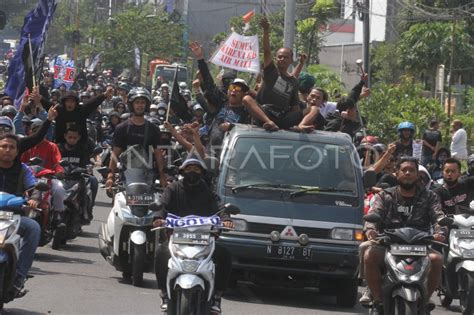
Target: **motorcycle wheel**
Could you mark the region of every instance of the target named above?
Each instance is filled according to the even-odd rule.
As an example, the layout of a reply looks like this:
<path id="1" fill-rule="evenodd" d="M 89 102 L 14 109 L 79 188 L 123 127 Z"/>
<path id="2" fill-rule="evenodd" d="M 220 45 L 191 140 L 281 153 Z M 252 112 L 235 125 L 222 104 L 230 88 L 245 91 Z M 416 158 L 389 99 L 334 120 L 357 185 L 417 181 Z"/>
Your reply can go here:
<path id="1" fill-rule="evenodd" d="M 396 297 L 394 301 L 394 307 L 395 309 L 393 314 L 398 315 L 417 315 L 418 313 L 418 307 L 417 302 L 410 302 L 405 300 L 400 297 Z"/>
<path id="2" fill-rule="evenodd" d="M 471 273 L 466 273 L 462 275 L 461 281 L 460 300 L 461 311 L 463 315 L 469 315 L 473 314 L 474 310 L 474 275 Z"/>
<path id="3" fill-rule="evenodd" d="M 6 298 L 5 295 L 7 291 L 6 290 L 5 285 L 5 281 L 7 265 L 5 263 L 1 263 L 3 264 L 0 264 L 0 310 L 3 310 L 4 303 Z"/>
<path id="4" fill-rule="evenodd" d="M 65 227 L 58 227 L 54 232 L 53 240 L 52 245 L 52 249 L 55 250 L 59 250 L 62 244 L 62 242 L 65 237 Z"/>
<path id="5" fill-rule="evenodd" d="M 200 313 L 198 309 L 197 310 L 196 305 L 200 305 L 199 300 L 199 295 L 197 290 L 193 289 L 182 289 L 177 292 L 178 298 L 178 315 L 187 315 L 187 314 L 191 315 L 196 314 L 196 315 Z"/>
<path id="6" fill-rule="evenodd" d="M 142 285 L 143 281 L 143 274 L 144 272 L 146 255 L 145 250 L 145 244 L 141 244 L 143 245 L 134 245 L 133 249 L 133 253 L 132 276 L 132 284 L 137 287 Z"/>

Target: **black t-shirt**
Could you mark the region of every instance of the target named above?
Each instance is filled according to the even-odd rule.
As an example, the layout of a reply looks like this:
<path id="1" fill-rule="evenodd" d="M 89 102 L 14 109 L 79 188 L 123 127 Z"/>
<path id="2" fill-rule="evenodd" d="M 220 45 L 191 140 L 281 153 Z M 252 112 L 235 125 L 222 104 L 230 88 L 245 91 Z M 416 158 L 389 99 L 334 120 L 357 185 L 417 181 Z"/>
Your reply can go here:
<path id="1" fill-rule="evenodd" d="M 299 106 L 298 91 L 298 80 L 293 77 L 282 76 L 273 62 L 264 69 L 263 83 L 257 94 L 257 100 L 261 105 L 269 104 L 271 109 L 277 112 L 288 112 L 294 106 Z"/>
<path id="2" fill-rule="evenodd" d="M 219 125 L 223 123 L 228 122 L 233 124 L 238 123 L 247 123 L 248 121 L 249 115 L 244 106 L 231 106 L 227 105 L 222 107 L 216 115 L 212 123 L 209 136 L 210 138 L 210 143 L 213 145 L 221 145 L 224 136 L 224 132 L 219 129 Z"/>
<path id="3" fill-rule="evenodd" d="M 406 223 L 409 217 L 411 216 L 415 202 L 415 197 L 409 197 L 411 198 L 401 196 L 397 188 L 396 195 L 397 201 L 397 211 L 400 216 L 404 222 L 402 223 Z"/>
<path id="4" fill-rule="evenodd" d="M 65 143 L 62 143 L 58 145 L 58 146 L 61 153 L 62 159 L 76 166 L 85 167 L 88 163 L 89 153 L 88 155 L 89 150 L 83 145 L 78 144 L 75 146 L 71 148 L 67 148 Z"/>
<path id="5" fill-rule="evenodd" d="M 438 130 L 431 130 L 429 129 L 424 132 L 422 139 L 426 141 L 431 145 L 434 147 L 434 145 L 435 147 L 437 142 L 441 142 L 442 140 L 442 136 L 440 131 Z M 424 145 L 423 144 L 422 151 L 422 155 L 431 155 L 434 153 L 431 149 Z"/>
<path id="6" fill-rule="evenodd" d="M 150 145 L 154 148 L 161 144 L 161 137 L 159 127 L 147 121 L 142 125 L 136 125 L 129 119 L 116 126 L 112 142 L 114 147 L 120 147 L 124 151 L 129 147 L 135 145 L 142 145 L 146 150 Z M 146 130 L 147 132 L 147 137 L 146 144 L 144 139 Z"/>
<path id="7" fill-rule="evenodd" d="M 440 197 L 443 210 L 446 214 L 452 214 L 465 213 L 466 210 L 459 209 L 459 211 L 456 211 L 456 206 L 460 206 L 465 207 L 469 210 L 469 204 L 474 198 L 474 177 L 466 177 L 458 180 L 458 184 L 453 188 L 449 188 L 445 185 L 439 187 L 434 190 Z"/>
<path id="8" fill-rule="evenodd" d="M 394 153 L 394 156 L 398 158 L 402 156 L 413 156 L 413 143 L 412 141 L 407 145 L 406 146 L 401 143 L 401 141 L 396 141 L 396 149 Z"/>

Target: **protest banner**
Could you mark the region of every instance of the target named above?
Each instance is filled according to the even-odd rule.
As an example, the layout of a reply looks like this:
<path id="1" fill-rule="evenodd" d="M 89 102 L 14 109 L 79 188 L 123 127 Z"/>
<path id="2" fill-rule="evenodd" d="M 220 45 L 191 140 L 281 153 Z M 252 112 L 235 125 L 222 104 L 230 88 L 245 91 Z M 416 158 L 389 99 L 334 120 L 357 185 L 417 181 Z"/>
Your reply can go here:
<path id="1" fill-rule="evenodd" d="M 64 59 L 60 56 L 56 56 L 54 64 L 54 88 L 58 88 L 62 85 L 66 85 L 65 86 L 68 91 L 74 83 L 75 78 L 76 74 L 76 69 L 74 66 L 74 61 L 70 59 Z"/>
<path id="2" fill-rule="evenodd" d="M 258 36 L 257 35 L 251 36 L 244 36 L 233 32 L 212 56 L 210 61 L 216 65 L 244 72 L 257 73 L 261 72 L 260 71 Z"/>

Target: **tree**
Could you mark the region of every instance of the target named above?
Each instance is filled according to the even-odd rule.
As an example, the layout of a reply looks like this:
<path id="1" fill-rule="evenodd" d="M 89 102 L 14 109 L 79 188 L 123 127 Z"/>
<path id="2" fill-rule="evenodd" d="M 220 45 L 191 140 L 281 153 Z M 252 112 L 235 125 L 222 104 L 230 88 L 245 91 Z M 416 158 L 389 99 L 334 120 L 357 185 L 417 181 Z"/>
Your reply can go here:
<path id="1" fill-rule="evenodd" d="M 422 85 L 415 82 L 412 77 L 402 76 L 399 84 L 380 83 L 372 87 L 372 93 L 370 97 L 360 102 L 360 108 L 362 116 L 366 117 L 368 121 L 367 127 L 368 133 L 377 135 L 385 144 L 393 141 L 398 138 L 396 128 L 399 123 L 403 121 L 409 121 L 415 124 L 417 128 L 417 137 L 420 137 L 424 129 L 432 118 L 436 118 L 440 121 L 444 121 L 446 117 L 438 100 L 431 98 L 427 98 L 422 95 Z"/>
<path id="2" fill-rule="evenodd" d="M 113 20 L 101 23 L 91 29 L 91 35 L 95 36 L 96 45 L 92 47 L 88 45 L 82 48 L 86 56 L 103 51 L 102 63 L 105 67 L 117 69 L 130 68 L 134 66 L 133 52 L 134 48 L 138 47 L 142 53 L 148 53 L 152 58 L 157 57 L 165 59 L 174 60 L 182 55 L 184 47 L 188 43 L 183 43 L 183 26 L 179 24 L 169 21 L 167 13 L 162 13 L 156 16 L 150 16 L 151 11 L 146 8 L 131 8 L 114 16 Z"/>
<path id="3" fill-rule="evenodd" d="M 323 65 L 315 64 L 307 67 L 307 72 L 315 77 L 316 81 L 316 87 L 322 88 L 328 92 L 329 98 L 330 101 L 334 100 L 336 90 L 339 93 L 344 94 L 345 90 L 344 84 L 342 82 L 338 74 L 332 71 L 329 67 Z"/>
<path id="4" fill-rule="evenodd" d="M 397 83 L 399 79 L 402 74 L 399 63 L 398 59 L 393 57 L 394 51 L 398 50 L 397 49 L 397 43 L 382 42 L 376 44 L 371 47 L 371 64 L 370 69 L 372 76 L 372 83 L 383 82 L 391 84 Z"/>

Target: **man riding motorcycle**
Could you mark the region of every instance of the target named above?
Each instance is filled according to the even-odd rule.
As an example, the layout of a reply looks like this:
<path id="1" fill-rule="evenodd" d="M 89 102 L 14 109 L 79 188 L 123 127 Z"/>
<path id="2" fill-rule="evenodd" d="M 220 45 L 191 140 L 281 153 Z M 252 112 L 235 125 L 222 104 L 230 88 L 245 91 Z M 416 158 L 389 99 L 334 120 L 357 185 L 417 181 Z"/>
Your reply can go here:
<path id="1" fill-rule="evenodd" d="M 119 155 L 132 146 L 141 145 L 146 155 L 144 158 L 148 158 L 150 145 L 153 149 L 153 153 L 159 172 L 160 183 L 164 188 L 167 183 L 166 176 L 164 172 L 164 161 L 162 151 L 157 147 L 161 144 L 160 137 L 160 132 L 159 128 L 146 120 L 144 114 L 148 112 L 151 104 L 151 97 L 149 92 L 143 88 L 136 88 L 129 93 L 128 98 L 128 105 L 129 109 L 132 114 L 131 118 L 119 124 L 116 128 L 113 136 L 112 147 L 112 155 L 109 166 L 109 172 L 106 183 L 109 196 L 111 194 L 111 190 L 114 180 L 114 175 L 117 171 L 117 163 Z"/>
<path id="2" fill-rule="evenodd" d="M 404 156 L 399 159 L 396 173 L 399 185 L 389 188 L 376 195 L 368 213 L 377 213 L 382 219 L 381 224 L 377 224 L 366 222 L 364 228 L 369 244 L 364 254 L 365 276 L 373 298 L 374 313 L 383 314 L 382 297 L 382 272 L 384 265 L 385 249 L 376 242 L 377 235 L 387 228 L 408 226 L 427 231 L 431 230 L 431 225 L 435 224 L 435 233 L 433 237 L 437 241 L 444 241 L 446 233 L 445 229 L 436 224 L 439 220 L 445 216 L 441 208 L 441 204 L 435 193 L 417 185 L 418 179 L 418 163 L 416 159 Z M 429 256 L 431 261 L 431 265 L 428 275 L 427 292 L 430 297 L 439 284 L 443 262 L 442 255 L 431 249 Z M 434 304 L 430 302 L 428 307 L 433 308 Z"/>
<path id="3" fill-rule="evenodd" d="M 19 141 L 18 137 L 12 134 L 4 134 L 0 136 L 0 191 L 19 196 L 24 196 L 25 192 L 36 184 L 36 180 L 30 169 L 25 165 L 17 160 Z M 38 223 L 33 219 L 26 217 L 22 217 L 20 221 L 20 225 L 18 233 L 22 238 L 19 259 L 17 263 L 16 278 L 14 282 L 15 296 L 17 297 L 25 295 L 22 291 L 28 272 L 32 265 L 35 253 L 40 240 L 41 229 Z M 40 194 L 34 192 L 28 201 L 29 206 L 35 208 L 39 205 Z"/>
<path id="4" fill-rule="evenodd" d="M 51 189 L 52 197 L 52 207 L 55 212 L 56 225 L 62 223 L 64 219 L 64 209 L 65 211 L 64 201 L 66 196 L 66 192 L 61 181 L 58 179 L 64 178 L 64 169 L 59 163 L 61 160 L 61 154 L 57 145 L 45 139 L 32 148 L 22 154 L 20 158 L 21 162 L 26 163 L 33 157 L 38 157 L 43 161 L 41 166 L 47 169 L 54 170 L 57 178 L 52 179 L 52 185 Z M 33 119 L 29 131 L 29 136 L 36 133 L 41 127 L 42 121 L 37 118 Z"/>
<path id="5" fill-rule="evenodd" d="M 212 191 L 206 182 L 203 177 L 206 169 L 204 162 L 195 155 L 191 155 L 184 162 L 180 168 L 183 178 L 170 184 L 165 190 L 160 200 L 163 208 L 159 217 L 154 223 L 154 227 L 162 226 L 168 213 L 172 213 L 179 216 L 195 215 L 202 216 L 211 216 L 218 212 L 218 204 L 219 198 Z M 216 244 L 214 255 L 213 257 L 216 263 L 215 292 L 211 312 L 219 314 L 221 311 L 220 305 L 222 294 L 226 287 L 227 282 L 231 269 L 231 256 L 224 247 Z M 162 300 L 161 307 L 163 311 L 167 311 L 168 299 L 166 286 L 168 270 L 168 262 L 171 257 L 168 246 L 168 239 L 166 241 L 158 245 L 155 254 L 155 269 L 158 286 Z M 233 228 L 233 223 L 227 214 L 223 213 L 222 216 L 223 226 Z"/>
<path id="6" fill-rule="evenodd" d="M 472 200 L 474 200 L 474 177 L 472 176 L 461 178 L 461 162 L 454 158 L 447 158 L 443 166 L 443 185 L 434 189 L 440 198 L 443 210 L 447 214 L 460 214 L 456 211 L 458 204 L 466 209 L 469 209 L 469 205 Z"/>

